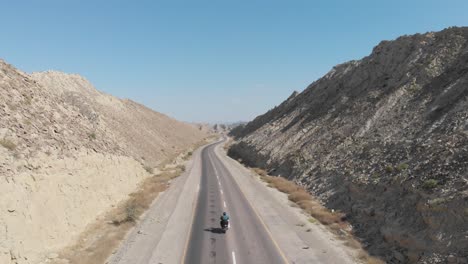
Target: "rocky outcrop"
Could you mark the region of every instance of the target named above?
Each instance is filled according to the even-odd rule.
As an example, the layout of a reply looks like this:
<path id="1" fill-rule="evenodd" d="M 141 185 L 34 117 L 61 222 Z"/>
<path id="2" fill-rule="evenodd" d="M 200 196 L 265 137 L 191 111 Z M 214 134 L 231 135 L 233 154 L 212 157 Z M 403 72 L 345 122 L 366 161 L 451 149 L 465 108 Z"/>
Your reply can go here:
<path id="1" fill-rule="evenodd" d="M 353 224 L 355 233 L 362 238 L 371 253 L 383 256 L 391 263 L 444 263 L 451 261 L 466 264 L 468 241 L 468 28 L 450 28 L 440 32 L 403 36 L 393 41 L 384 41 L 374 48 L 370 55 L 360 60 L 348 62 L 337 66 L 302 92 L 293 94 L 284 102 L 235 132 L 238 141 L 229 149 L 229 154 L 251 165 L 268 169 L 269 173 L 282 176 L 295 181 L 308 188 L 328 207 L 346 213 L 348 220 Z"/>
<path id="2" fill-rule="evenodd" d="M 176 156 L 204 138 L 208 134 L 193 126 L 177 121 L 129 100 L 122 100 L 98 91 L 81 76 L 54 72 L 27 74 L 0 60 L 0 263 L 39 263 L 49 257 L 57 256 L 56 252 L 75 241 L 87 225 L 126 198 L 149 176 L 152 168 Z"/>

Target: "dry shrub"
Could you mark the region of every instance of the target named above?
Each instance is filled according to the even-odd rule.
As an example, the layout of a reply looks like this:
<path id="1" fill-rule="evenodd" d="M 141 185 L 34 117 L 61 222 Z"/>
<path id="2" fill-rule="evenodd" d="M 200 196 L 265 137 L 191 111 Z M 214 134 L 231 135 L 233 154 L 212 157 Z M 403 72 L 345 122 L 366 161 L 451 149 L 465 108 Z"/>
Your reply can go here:
<path id="1" fill-rule="evenodd" d="M 285 193 L 289 193 L 288 198 L 293 202 L 299 205 L 302 209 L 322 223 L 322 224 L 329 225 L 336 223 L 340 224 L 340 226 L 347 225 L 343 221 L 345 216 L 343 213 L 337 212 L 333 212 L 321 205 L 318 201 L 314 200 L 312 196 L 304 189 L 289 181 L 283 178 L 277 177 L 270 177 L 269 181 L 272 186 Z M 270 178 L 275 178 L 273 180 Z"/>
<path id="2" fill-rule="evenodd" d="M 294 185 L 289 182 L 283 180 L 279 180 L 274 182 L 275 187 L 280 191 L 288 194 L 293 192 L 297 191 L 297 186 Z"/>
<path id="3" fill-rule="evenodd" d="M 267 174 L 265 170 L 258 168 L 252 168 L 253 171 L 259 175 L 263 177 L 267 176 Z"/>
<path id="4" fill-rule="evenodd" d="M 301 208 L 308 213 L 311 214 L 311 212 L 321 209 L 322 206 L 317 201 L 313 200 L 303 200 L 296 203 L 301 207 L 299 208 Z"/>
<path id="5" fill-rule="evenodd" d="M 385 264 L 386 262 L 381 260 L 381 259 L 374 257 L 369 255 L 365 250 L 361 249 L 358 254 L 357 258 L 363 262 L 363 263 L 370 264 Z"/>
<path id="6" fill-rule="evenodd" d="M 344 244 L 349 247 L 352 248 L 357 249 L 361 249 L 362 247 L 361 243 L 356 240 L 352 239 L 354 240 L 347 240 Z"/>
<path id="7" fill-rule="evenodd" d="M 385 264 L 386 262 L 378 258 L 371 256 L 370 256 L 365 260 L 367 264 Z"/>
<path id="8" fill-rule="evenodd" d="M 280 191 L 288 194 L 288 199 L 300 206 L 302 209 L 322 223 L 322 224 L 327 225 L 338 224 L 336 229 L 341 228 L 347 224 L 344 221 L 345 214 L 338 212 L 333 212 L 329 210 L 323 206 L 310 195 L 305 189 L 286 179 L 281 177 L 276 177 L 264 175 L 260 177 L 266 182 L 270 184 L 268 185 L 275 188 Z M 258 173 L 259 172 L 264 172 L 263 170 L 256 168 L 253 170 Z"/>
<path id="9" fill-rule="evenodd" d="M 288 199 L 296 203 L 301 201 L 305 201 L 312 200 L 312 197 L 308 192 L 301 188 L 300 188 L 288 195 Z"/>
<path id="10" fill-rule="evenodd" d="M 148 173 L 153 174 L 154 170 L 151 166 L 144 166 L 144 168 Z"/>
<path id="11" fill-rule="evenodd" d="M 180 175 L 185 170 L 185 166 L 179 166 L 170 170 L 164 171 L 160 174 L 147 178 L 140 186 L 139 190 L 130 194 L 130 198 L 126 201 L 117 206 L 114 210 L 108 213 L 106 220 L 112 225 L 106 224 L 104 226 L 102 222 L 94 224 L 82 237 L 92 237 L 93 239 L 79 240 L 88 242 L 82 244 L 78 244 L 68 249 L 61 256 L 70 260 L 70 264 L 85 264 L 104 263 L 107 258 L 123 238 L 128 230 L 135 225 L 140 216 L 150 207 L 153 201 L 158 195 L 158 194 L 166 189 L 170 180 Z"/>
<path id="12" fill-rule="evenodd" d="M 162 163 L 158 169 L 162 171 L 160 174 L 152 176 L 144 180 L 137 191 L 131 194 L 129 199 L 119 204 L 113 209 L 105 214 L 105 216 L 89 226 L 86 231 L 81 234 L 77 243 L 67 248 L 60 253 L 60 259 L 68 259 L 70 264 L 86 264 L 105 263 L 106 259 L 124 238 L 128 230 L 134 226 L 143 212 L 150 207 L 153 201 L 159 193 L 167 189 L 169 181 L 180 175 L 185 170 L 185 166 L 180 166 L 167 170 L 163 169 L 170 161 Z M 207 140 L 203 140 L 193 147 L 197 148 L 202 145 L 205 145 Z M 52 261 L 51 264 L 59 264 L 59 262 Z"/>
<path id="13" fill-rule="evenodd" d="M 228 151 L 231 146 L 233 143 L 233 142 L 232 138 L 229 138 L 225 143 L 223 147 L 225 151 Z"/>
<path id="14" fill-rule="evenodd" d="M 270 186 L 275 188 L 282 192 L 289 194 L 294 192 L 300 189 L 297 185 L 281 177 L 265 176 L 263 176 L 262 179 L 269 183 Z"/>
<path id="15" fill-rule="evenodd" d="M 253 168 L 252 170 L 259 175 L 263 181 L 267 182 L 270 187 L 274 187 L 280 191 L 288 194 L 288 199 L 296 204 L 311 216 L 314 217 L 309 219 L 309 222 L 314 223 L 317 221 L 327 226 L 346 241 L 344 244 L 351 248 L 358 250 L 358 258 L 363 262 L 367 264 L 384 264 L 385 262 L 375 257 L 370 256 L 363 248 L 360 242 L 353 238 L 353 237 L 350 233 L 345 231 L 349 225 L 345 220 L 345 214 L 338 211 L 331 211 L 322 205 L 310 194 L 303 188 L 284 178 L 278 177 L 268 176 L 264 170 L 257 168 Z"/>

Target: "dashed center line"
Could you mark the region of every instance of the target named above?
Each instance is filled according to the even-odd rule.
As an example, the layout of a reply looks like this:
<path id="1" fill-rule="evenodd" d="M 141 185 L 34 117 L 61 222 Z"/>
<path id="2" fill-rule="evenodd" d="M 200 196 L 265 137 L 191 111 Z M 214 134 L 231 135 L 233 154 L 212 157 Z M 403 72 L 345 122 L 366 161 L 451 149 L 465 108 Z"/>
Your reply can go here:
<path id="1" fill-rule="evenodd" d="M 226 207 L 226 202 L 223 202 L 225 209 Z"/>
<path id="2" fill-rule="evenodd" d="M 236 260 L 235 253 L 233 250 L 232 253 L 233 264 L 236 264 Z"/>
<path id="3" fill-rule="evenodd" d="M 220 190 L 221 194 L 223 194 L 223 190 L 221 188 Z"/>

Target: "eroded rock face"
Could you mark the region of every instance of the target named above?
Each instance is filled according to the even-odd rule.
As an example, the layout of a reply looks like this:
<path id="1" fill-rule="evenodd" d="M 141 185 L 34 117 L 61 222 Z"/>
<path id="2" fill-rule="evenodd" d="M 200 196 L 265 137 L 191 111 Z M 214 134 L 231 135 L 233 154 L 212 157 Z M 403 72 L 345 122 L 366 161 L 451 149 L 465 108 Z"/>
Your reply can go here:
<path id="1" fill-rule="evenodd" d="M 404 36 L 392 41 L 384 41 L 374 48 L 370 55 L 358 61 L 353 61 L 336 66 L 332 70 L 301 93 L 295 93 L 279 106 L 258 117 L 236 132 L 237 142 L 231 147 L 229 154 L 244 161 L 249 165 L 267 168 L 271 174 L 280 175 L 302 184 L 319 197 L 327 207 L 344 211 L 353 225 L 358 236 L 364 238 L 370 252 L 385 256 L 389 261 L 431 263 L 446 262 L 448 257 L 464 260 L 467 256 L 468 240 L 468 95 L 468 28 L 451 28 L 440 32 Z"/>

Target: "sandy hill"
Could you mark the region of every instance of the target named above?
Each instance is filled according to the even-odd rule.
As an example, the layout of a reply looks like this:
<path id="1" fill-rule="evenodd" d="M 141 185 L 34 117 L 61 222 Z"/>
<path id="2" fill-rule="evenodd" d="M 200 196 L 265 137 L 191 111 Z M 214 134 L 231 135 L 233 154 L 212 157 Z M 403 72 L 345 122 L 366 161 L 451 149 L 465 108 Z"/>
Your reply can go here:
<path id="1" fill-rule="evenodd" d="M 354 226 L 356 234 L 361 237 L 371 253 L 383 256 L 391 263 L 419 262 L 424 263 L 467 263 L 468 232 L 468 27 L 401 37 L 392 41 L 383 41 L 365 58 L 336 66 L 327 74 L 300 93 L 295 92 L 283 103 L 234 132 L 238 140 L 230 150 L 230 154 L 254 166 L 267 168 L 271 174 L 280 175 L 300 183 L 318 196 L 327 207 L 343 211 Z"/>
<path id="2" fill-rule="evenodd" d="M 195 126 L 177 121 L 130 100 L 122 100 L 98 91 L 85 79 L 78 75 L 50 71 L 39 73 L 27 74 L 0 60 L 0 182 L 0 227 L 0 263 L 38 263 L 44 255 L 55 251 L 72 242 L 82 230 L 100 214 L 127 197 L 146 178 L 150 176 L 147 170 L 177 156 L 208 135 Z"/>

